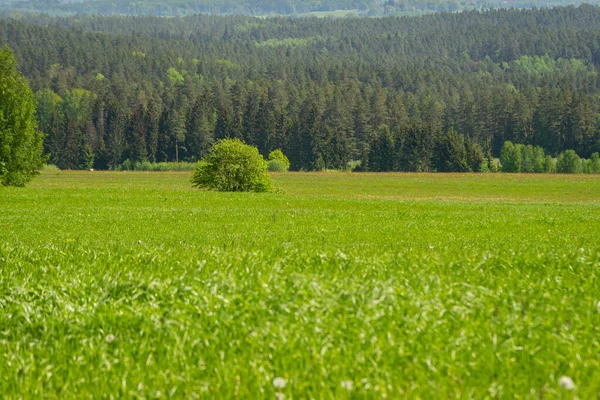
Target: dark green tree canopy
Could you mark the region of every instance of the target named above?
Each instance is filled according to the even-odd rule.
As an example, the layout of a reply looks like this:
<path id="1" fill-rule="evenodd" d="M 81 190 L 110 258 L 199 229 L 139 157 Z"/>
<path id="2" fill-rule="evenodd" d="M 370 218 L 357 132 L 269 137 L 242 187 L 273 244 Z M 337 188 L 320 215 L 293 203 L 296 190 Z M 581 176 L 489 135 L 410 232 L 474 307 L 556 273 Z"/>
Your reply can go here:
<path id="1" fill-rule="evenodd" d="M 43 164 L 44 160 L 42 156 L 43 146 L 43 135 L 37 130 L 37 126 L 34 96 L 25 79 L 17 70 L 16 61 L 10 50 L 5 46 L 0 51 L 0 185 L 23 186 L 29 182 Z"/>
<path id="2" fill-rule="evenodd" d="M 25 14 L 18 20 L 0 17 L 0 44 L 10 45 L 36 97 L 39 128 L 47 136 L 44 145 L 52 163 L 63 169 L 116 169 L 124 163 L 185 161 L 194 163 L 206 156 L 214 139 L 237 138 L 257 148 L 264 157 L 279 148 L 288 156 L 291 170 L 345 169 L 361 160 L 361 171 L 405 171 L 466 170 L 498 170 L 496 160 L 505 141 L 532 147 L 519 148 L 521 165 L 511 165 L 514 171 L 537 172 L 548 169 L 538 150 L 553 157 L 570 148 L 586 159 L 600 150 L 600 7 L 586 6 L 527 10 L 496 10 L 438 14 L 412 18 L 350 18 L 346 19 L 286 18 L 198 15 L 176 18 L 81 15 L 59 17 Z M 75 3 L 50 2 L 52 6 L 77 7 Z M 454 130 L 465 146 L 458 144 L 450 132 Z"/>
<path id="3" fill-rule="evenodd" d="M 440 140 L 438 147 L 437 159 L 438 171 L 443 172 L 465 172 L 469 171 L 469 165 L 467 159 L 467 153 L 464 141 L 454 130 L 450 130 L 447 135 Z"/>

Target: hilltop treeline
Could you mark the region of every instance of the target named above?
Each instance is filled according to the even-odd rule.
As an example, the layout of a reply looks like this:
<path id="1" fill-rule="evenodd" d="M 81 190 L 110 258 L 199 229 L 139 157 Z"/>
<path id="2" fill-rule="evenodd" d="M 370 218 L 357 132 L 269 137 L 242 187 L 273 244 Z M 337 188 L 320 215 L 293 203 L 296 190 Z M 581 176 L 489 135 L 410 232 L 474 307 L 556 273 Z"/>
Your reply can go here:
<path id="1" fill-rule="evenodd" d="M 336 20 L 199 16 L 165 19 L 150 17 L 74 17 L 56 18 L 29 16 L 20 21 L 0 19 L 0 44 L 9 44 L 37 96 L 39 127 L 47 134 L 46 149 L 54 163 L 63 168 L 116 168 L 124 162 L 194 161 L 203 156 L 215 138 L 236 137 L 258 147 L 263 155 L 280 148 L 288 155 L 293 169 L 345 168 L 349 162 L 362 160 L 361 169 L 379 170 L 427 171 L 443 169 L 446 154 L 458 146 L 473 157 L 498 157 L 505 141 L 541 147 L 552 157 L 570 148 L 584 158 L 600 150 L 600 82 L 597 75 L 600 62 L 600 7 L 584 6 L 545 10 L 507 10 L 436 15 L 414 18 L 346 19 Z M 393 144 L 394 161 L 385 158 L 386 146 Z"/>
<path id="2" fill-rule="evenodd" d="M 183 16 L 201 13 L 210 14 L 265 15 L 308 15 L 315 12 L 323 16 L 342 16 L 346 15 L 375 16 L 388 16 L 411 15 L 434 12 L 492 9 L 497 8 L 522 8 L 564 6 L 572 4 L 580 4 L 582 0 L 176 0 L 90 0 L 70 1 L 48 0 L 0 0 L 0 10 L 34 12 L 58 15 L 80 14 L 123 15 Z M 598 0 L 588 0 L 587 3 L 598 3 Z"/>
<path id="3" fill-rule="evenodd" d="M 129 0 L 89 0 L 73 2 L 63 2 L 52 0 L 4 0 L 3 8 L 15 10 L 28 10 L 55 14 L 78 13 L 137 15 L 172 16 L 203 13 L 216 14 L 227 14 L 254 15 L 307 13 L 317 11 L 350 10 L 360 10 L 364 11 L 372 8 L 374 12 L 382 7 L 380 0 L 180 0 L 176 1 L 154 0 L 133 1 Z"/>

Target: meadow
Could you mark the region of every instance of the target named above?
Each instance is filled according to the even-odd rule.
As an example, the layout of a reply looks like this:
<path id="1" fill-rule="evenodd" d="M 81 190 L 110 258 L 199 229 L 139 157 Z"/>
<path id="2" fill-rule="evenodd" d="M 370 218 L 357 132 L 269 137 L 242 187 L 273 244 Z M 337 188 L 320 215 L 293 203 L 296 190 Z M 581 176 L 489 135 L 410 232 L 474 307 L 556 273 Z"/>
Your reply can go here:
<path id="1" fill-rule="evenodd" d="M 600 178 L 589 175 L 282 173 L 272 175 L 278 192 L 265 194 L 207 192 L 190 188 L 188 172 L 87 172 L 45 171 L 26 188 L 0 188 L 0 393 L 7 398 L 407 398 L 596 398 L 600 392 Z M 571 377 L 576 387 L 570 391 L 559 386 L 560 376 Z"/>

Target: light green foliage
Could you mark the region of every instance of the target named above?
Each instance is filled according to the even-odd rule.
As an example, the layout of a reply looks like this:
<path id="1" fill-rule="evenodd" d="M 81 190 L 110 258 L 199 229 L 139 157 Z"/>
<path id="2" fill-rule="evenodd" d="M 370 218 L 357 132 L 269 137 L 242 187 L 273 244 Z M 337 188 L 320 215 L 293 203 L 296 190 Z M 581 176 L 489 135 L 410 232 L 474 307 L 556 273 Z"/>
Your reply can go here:
<path id="1" fill-rule="evenodd" d="M 93 102 L 96 96 L 96 95 L 87 90 L 81 89 L 75 89 L 66 92 L 62 104 L 64 108 L 65 115 L 67 119 L 74 122 L 78 122 L 90 116 L 92 112 Z"/>
<path id="2" fill-rule="evenodd" d="M 327 11 L 315 11 L 299 15 L 299 16 L 306 17 L 329 18 L 345 18 L 356 17 L 360 15 L 357 9 L 350 10 L 344 9 L 339 10 Z M 374 8 L 379 10 L 379 7 L 374 7 Z"/>
<path id="3" fill-rule="evenodd" d="M 288 171 L 290 167 L 290 162 L 286 155 L 282 151 L 278 149 L 273 151 L 269 154 L 268 161 L 268 167 L 269 171 L 277 171 L 281 172 Z"/>
<path id="4" fill-rule="evenodd" d="M 46 171 L 58 171 L 59 169 L 56 165 L 52 164 L 44 164 L 41 169 L 41 170 Z"/>
<path id="5" fill-rule="evenodd" d="M 545 153 L 542 147 L 537 146 L 533 148 L 533 172 L 538 173 L 543 173 L 545 169 Z"/>
<path id="6" fill-rule="evenodd" d="M 589 173 L 599 174 L 600 172 L 600 155 L 597 151 L 591 155 L 589 162 L 590 161 Z"/>
<path id="7" fill-rule="evenodd" d="M 7 398 L 155 398 L 160 396 L 178 398 L 275 398 L 274 377 L 286 379 L 285 398 L 491 398 L 490 389 L 500 398 L 592 398 L 600 391 L 599 327 L 600 237 L 592 227 L 600 225 L 600 180 L 591 175 L 413 174 L 290 173 L 273 175 L 282 192 L 255 196 L 244 193 L 197 192 L 189 188 L 187 173 L 45 172 L 26 189 L 5 188 L 0 203 L 0 393 Z M 571 377 L 578 388 L 573 393 L 561 389 L 557 381 L 562 374 Z M 352 392 L 342 387 L 342 381 L 352 381 Z"/>
<path id="8" fill-rule="evenodd" d="M 195 169 L 198 163 L 185 162 L 181 162 L 177 163 L 173 162 L 157 162 L 153 163 L 148 161 L 139 161 L 134 163 L 128 159 L 119 166 L 118 170 L 125 171 L 191 171 Z"/>
<path id="9" fill-rule="evenodd" d="M 547 173 L 561 172 L 568 173 L 576 173 L 587 172 L 592 164 L 587 160 L 580 160 L 576 153 L 570 149 L 568 154 L 562 154 L 558 156 L 558 161 L 550 156 L 546 156 L 543 148 L 536 146 L 517 144 L 507 141 L 501 150 L 502 168 L 503 172 Z"/>
<path id="10" fill-rule="evenodd" d="M 566 150 L 558 156 L 556 166 L 556 171 L 559 173 L 581 173 L 582 171 L 581 159 L 574 150 Z"/>
<path id="11" fill-rule="evenodd" d="M 488 159 L 487 158 L 480 164 L 479 171 L 479 172 L 486 173 L 487 173 L 491 172 Z"/>
<path id="12" fill-rule="evenodd" d="M 547 173 L 555 173 L 556 171 L 556 160 L 552 157 L 549 155 L 545 157 L 544 166 L 544 172 Z"/>
<path id="13" fill-rule="evenodd" d="M 504 143 L 504 144 L 501 150 L 501 154 L 500 158 L 502 166 L 502 172 L 513 172 L 511 173 L 521 172 L 522 163 L 521 148 L 522 146 L 518 145 L 514 145 L 512 142 L 508 141 Z"/>
<path id="14" fill-rule="evenodd" d="M 272 183 L 267 171 L 268 165 L 256 147 L 249 146 L 237 139 L 223 139 L 212 146 L 208 155 L 198 163 L 192 177 L 192 183 L 194 187 L 230 192 L 267 192 L 272 190 Z"/>
<path id="15" fill-rule="evenodd" d="M 526 145 L 516 145 L 519 147 L 521 156 L 521 172 L 530 173 L 534 172 L 534 166 L 535 160 L 533 146 L 529 145 L 525 146 Z"/>
<path id="16" fill-rule="evenodd" d="M 292 48 L 297 47 L 304 47 L 315 44 L 320 39 L 322 42 L 322 38 L 316 38 L 311 37 L 307 38 L 297 38 L 275 39 L 269 39 L 265 41 L 256 43 L 256 47 L 288 47 Z"/>
<path id="17" fill-rule="evenodd" d="M 167 72 L 167 76 L 169 80 L 172 85 L 182 85 L 184 82 L 184 78 L 182 74 L 176 69 L 172 67 L 170 67 Z"/>
<path id="18" fill-rule="evenodd" d="M 581 170 L 583 173 L 590 174 L 595 174 L 600 173 L 600 158 L 599 153 L 593 153 L 590 157 L 589 159 L 581 159 Z"/>
<path id="19" fill-rule="evenodd" d="M 494 158 L 490 156 L 487 160 L 487 165 L 490 173 L 491 172 L 499 172 L 502 170 L 502 166 L 499 158 Z"/>
<path id="20" fill-rule="evenodd" d="M 269 160 L 268 163 L 268 170 L 274 172 L 285 172 L 289 169 L 283 161 L 279 159 L 275 159 L 273 160 Z"/>
<path id="21" fill-rule="evenodd" d="M 238 69 L 239 67 L 240 66 L 234 63 L 229 60 L 225 59 L 217 59 L 216 61 L 215 59 L 215 64 L 225 67 L 227 69 Z"/>
<path id="22" fill-rule="evenodd" d="M 46 160 L 42 155 L 43 137 L 42 133 L 38 131 L 37 126 L 34 96 L 26 81 L 16 68 L 16 61 L 9 49 L 5 47 L 0 50 L 0 185 L 23 186 L 35 176 Z"/>
<path id="23" fill-rule="evenodd" d="M 362 161 L 360 160 L 350 160 L 352 161 L 348 161 L 347 164 L 346 170 L 349 171 L 353 171 L 357 170 L 361 167 Z"/>
<path id="24" fill-rule="evenodd" d="M 60 96 L 49 89 L 45 89 L 35 94 L 37 117 L 40 129 L 49 129 L 52 123 L 53 117 L 60 113 L 63 109 L 63 100 Z"/>
<path id="25" fill-rule="evenodd" d="M 567 59 L 559 58 L 557 61 L 548 55 L 540 56 L 542 57 L 525 55 L 514 61 L 515 66 L 533 74 L 540 74 L 567 73 L 587 72 L 587 66 L 585 65 L 585 61 L 577 59 Z"/>

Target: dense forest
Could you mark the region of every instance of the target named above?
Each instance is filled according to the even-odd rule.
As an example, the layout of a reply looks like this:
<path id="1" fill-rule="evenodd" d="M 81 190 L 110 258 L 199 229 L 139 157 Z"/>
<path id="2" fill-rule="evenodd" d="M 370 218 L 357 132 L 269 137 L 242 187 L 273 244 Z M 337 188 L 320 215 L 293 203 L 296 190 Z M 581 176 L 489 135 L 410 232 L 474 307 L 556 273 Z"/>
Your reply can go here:
<path id="1" fill-rule="evenodd" d="M 479 170 L 482 160 L 499 156 L 505 141 L 539 147 L 552 156 L 571 148 L 584 158 L 600 150 L 600 7 L 586 5 L 553 9 L 474 11 L 399 18 L 301 19 L 203 15 L 178 18 L 107 16 L 52 17 L 36 15 L 0 19 L 0 45 L 7 44 L 13 51 L 36 96 L 40 130 L 47 134 L 45 149 L 53 163 L 62 168 L 117 168 L 125 162 L 195 161 L 204 156 L 214 139 L 235 137 L 257 146 L 264 156 L 274 149 L 282 149 L 295 169 L 346 168 L 360 161 L 362 170 L 384 171 Z M 454 153 L 464 154 L 465 162 L 456 167 L 446 161 Z"/>
<path id="2" fill-rule="evenodd" d="M 328 16 L 390 16 L 413 15 L 435 12 L 452 12 L 470 10 L 484 10 L 504 8 L 524 8 L 560 6 L 581 4 L 581 0 L 176 0 L 86 0 L 72 1 L 50 0 L 0 0 L 0 10 L 34 12 L 58 15 L 80 14 L 123 15 L 181 16 L 201 13 L 210 14 L 230 14 L 259 16 L 278 15 L 311 15 Z M 596 3 L 600 0 L 588 0 L 587 3 Z"/>

